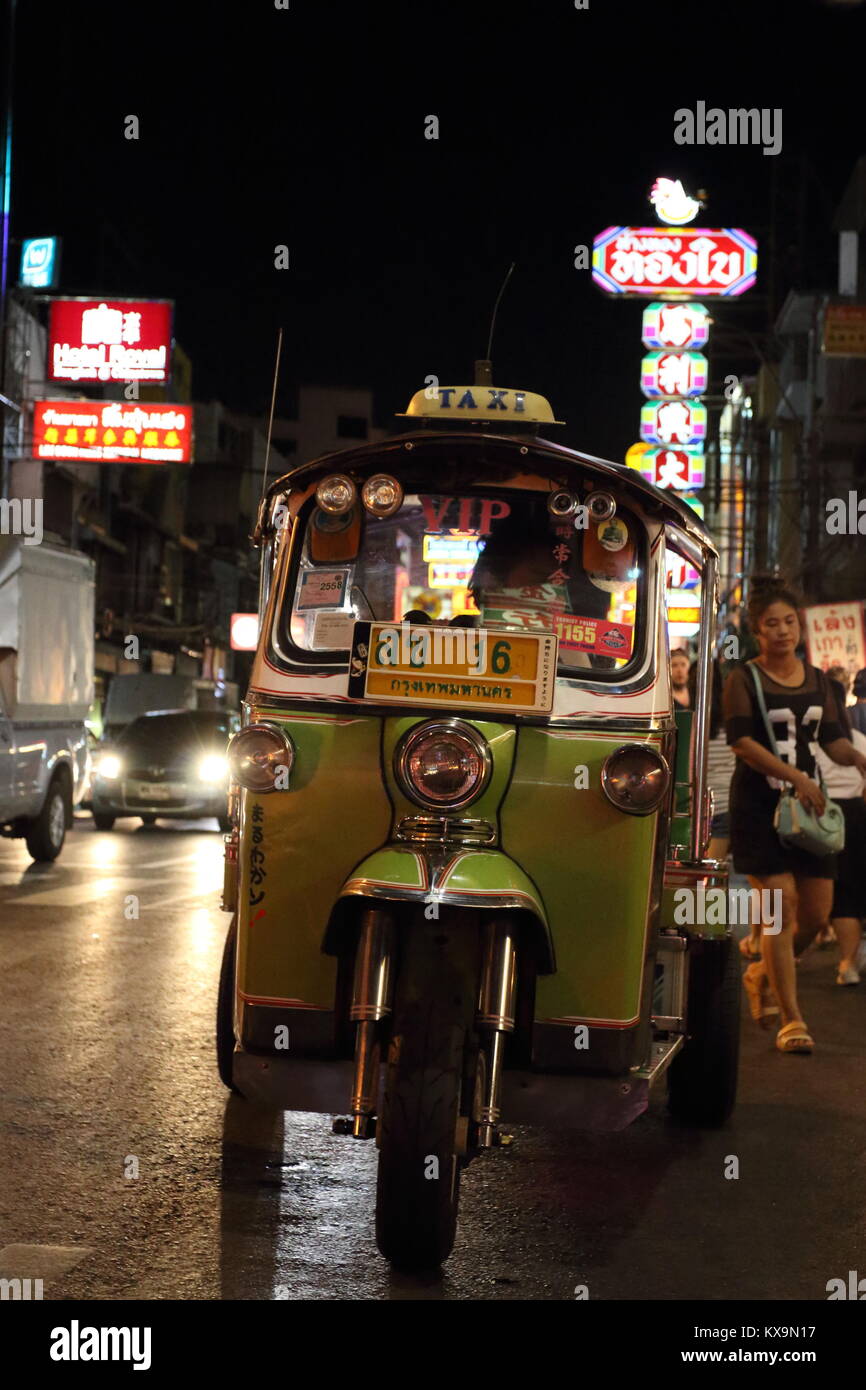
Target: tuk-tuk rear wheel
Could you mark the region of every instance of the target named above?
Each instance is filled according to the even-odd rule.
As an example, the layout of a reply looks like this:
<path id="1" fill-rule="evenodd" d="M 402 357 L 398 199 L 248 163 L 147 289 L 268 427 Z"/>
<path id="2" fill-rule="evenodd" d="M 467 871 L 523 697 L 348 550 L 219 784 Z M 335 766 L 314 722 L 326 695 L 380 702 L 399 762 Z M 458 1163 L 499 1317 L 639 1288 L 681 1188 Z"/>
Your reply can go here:
<path id="1" fill-rule="evenodd" d="M 476 923 L 452 915 L 448 921 L 411 921 L 402 931 L 392 1030 L 387 1061 L 384 1099 L 377 1132 L 379 1151 L 376 1216 L 376 1240 L 381 1253 L 397 1267 L 408 1269 L 434 1269 L 451 1254 L 456 1232 L 460 1177 L 468 1157 L 458 1152 L 460 1123 L 473 1107 L 479 1043 L 474 1027 L 479 965 L 479 941 Z"/>
<path id="2" fill-rule="evenodd" d="M 702 940 L 690 942 L 686 1042 L 668 1070 L 668 1106 L 672 1116 L 683 1123 L 713 1127 L 723 1124 L 730 1116 L 736 1100 L 739 1054 L 741 985 L 738 952 L 732 937 L 715 940 Z"/>

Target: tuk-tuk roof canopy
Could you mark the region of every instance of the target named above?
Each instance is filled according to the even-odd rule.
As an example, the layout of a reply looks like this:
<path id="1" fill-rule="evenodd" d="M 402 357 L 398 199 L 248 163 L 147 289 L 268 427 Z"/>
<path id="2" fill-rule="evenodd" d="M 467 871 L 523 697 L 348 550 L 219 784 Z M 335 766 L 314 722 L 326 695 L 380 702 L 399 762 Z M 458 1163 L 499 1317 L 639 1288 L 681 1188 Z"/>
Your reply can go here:
<path id="1" fill-rule="evenodd" d="M 696 543 L 713 554 L 718 553 L 712 538 L 695 511 L 670 490 L 660 489 L 627 466 L 574 450 L 534 435 L 455 430 L 446 432 L 426 429 L 351 448 L 338 450 L 297 465 L 272 482 L 262 500 L 254 540 L 257 544 L 261 537 L 261 520 L 267 515 L 266 508 L 274 497 L 299 486 L 307 487 L 317 477 L 331 472 L 341 473 L 374 465 L 386 472 L 390 466 L 399 477 L 401 463 L 418 464 L 421 459 L 442 454 L 456 448 L 481 455 L 496 450 L 499 462 L 512 453 L 515 470 L 530 472 L 534 468 L 549 469 L 552 475 L 566 476 L 573 471 L 590 472 L 624 487 L 652 514 L 679 527 Z"/>

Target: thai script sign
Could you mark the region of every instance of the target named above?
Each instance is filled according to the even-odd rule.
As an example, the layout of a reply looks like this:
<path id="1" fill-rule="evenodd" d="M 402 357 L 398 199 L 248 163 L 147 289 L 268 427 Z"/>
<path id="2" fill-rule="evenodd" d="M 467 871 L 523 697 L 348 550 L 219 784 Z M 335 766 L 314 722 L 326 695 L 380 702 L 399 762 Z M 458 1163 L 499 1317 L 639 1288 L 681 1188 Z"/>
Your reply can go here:
<path id="1" fill-rule="evenodd" d="M 490 706 L 525 712 L 549 712 L 553 702 L 557 657 L 557 638 L 552 634 L 539 635 L 480 629 L 360 622 L 355 624 L 349 675 L 349 697 L 419 705 Z"/>
<path id="2" fill-rule="evenodd" d="M 87 462 L 164 464 L 169 463 L 190 463 L 192 458 L 192 407 L 166 404 L 87 401 L 38 401 L 34 404 L 32 457 L 36 458 Z"/>
<path id="3" fill-rule="evenodd" d="M 594 240 L 592 264 L 594 281 L 606 292 L 618 294 L 684 297 L 732 296 L 742 294 L 755 283 L 757 266 L 757 246 L 753 238 L 740 229 L 718 229 L 690 228 L 673 232 L 667 227 L 636 228 L 613 226 L 600 233 Z"/>
<path id="4" fill-rule="evenodd" d="M 809 662 L 825 670 L 832 665 L 846 666 L 852 674 L 866 667 L 866 629 L 863 605 L 859 602 L 847 602 L 833 605 L 818 605 L 805 608 L 806 641 Z"/>
<path id="5" fill-rule="evenodd" d="M 859 357 L 866 357 L 866 305 L 837 305 L 827 305 L 824 317 L 822 347 L 825 355 Z"/>

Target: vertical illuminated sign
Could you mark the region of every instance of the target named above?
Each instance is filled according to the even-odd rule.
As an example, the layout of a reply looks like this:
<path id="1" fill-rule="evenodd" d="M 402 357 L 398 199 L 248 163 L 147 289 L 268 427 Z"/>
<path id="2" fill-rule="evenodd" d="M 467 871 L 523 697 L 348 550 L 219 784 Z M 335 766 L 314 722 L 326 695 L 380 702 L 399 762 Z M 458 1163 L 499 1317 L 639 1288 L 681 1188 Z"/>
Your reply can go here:
<path id="1" fill-rule="evenodd" d="M 19 279 L 20 287 L 34 289 L 56 289 L 59 271 L 60 242 L 58 237 L 25 238 L 22 245 Z"/>

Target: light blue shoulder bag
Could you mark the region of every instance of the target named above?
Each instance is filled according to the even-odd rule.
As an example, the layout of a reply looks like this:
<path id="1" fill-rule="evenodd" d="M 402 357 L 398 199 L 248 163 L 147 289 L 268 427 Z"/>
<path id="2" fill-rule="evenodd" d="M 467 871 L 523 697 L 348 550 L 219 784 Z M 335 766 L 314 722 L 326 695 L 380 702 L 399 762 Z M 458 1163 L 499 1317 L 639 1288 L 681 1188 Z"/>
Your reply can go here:
<path id="1" fill-rule="evenodd" d="M 825 810 L 821 817 L 801 804 L 790 786 L 783 787 L 773 820 L 780 841 L 784 847 L 824 857 L 840 852 L 845 846 L 845 822 L 841 807 L 827 796 L 820 770 L 816 764 L 816 778 L 825 797 Z M 768 717 L 760 675 L 751 662 L 749 666 L 754 682 L 759 705 L 772 752 L 778 757 L 778 750 L 771 723 Z"/>

